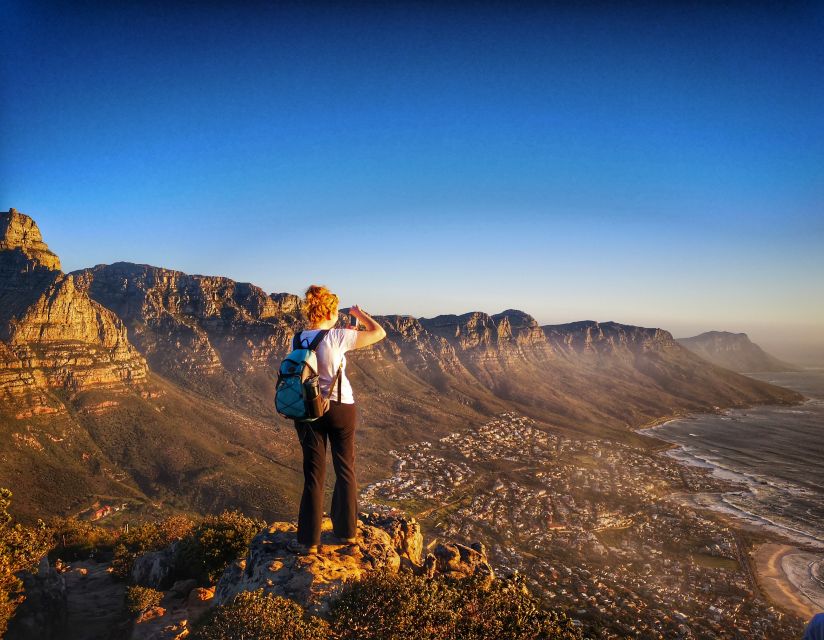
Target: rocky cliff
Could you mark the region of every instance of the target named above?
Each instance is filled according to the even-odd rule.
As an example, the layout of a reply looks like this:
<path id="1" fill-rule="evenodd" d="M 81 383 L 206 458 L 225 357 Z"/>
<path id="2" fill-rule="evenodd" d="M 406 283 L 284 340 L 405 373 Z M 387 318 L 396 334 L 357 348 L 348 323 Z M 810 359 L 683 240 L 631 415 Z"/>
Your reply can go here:
<path id="1" fill-rule="evenodd" d="M 295 327 L 294 317 L 299 303 L 297 296 L 286 294 L 268 295 L 260 288 L 248 283 L 239 283 L 226 278 L 193 275 L 146 265 L 116 263 L 111 265 L 100 265 L 73 274 L 92 298 L 117 314 L 128 328 L 129 337 L 148 361 L 151 369 L 187 387 L 226 398 L 266 414 L 272 401 L 268 397 L 261 403 L 261 392 L 267 382 L 265 376 L 275 368 L 277 357 L 283 353 Z"/>
<path id="2" fill-rule="evenodd" d="M 797 371 L 798 367 L 780 360 L 767 353 L 758 345 L 752 342 L 745 333 L 735 333 L 719 331 L 711 331 L 689 338 L 678 339 L 678 343 L 685 347 L 697 355 L 719 366 L 741 372 L 780 372 Z"/>
<path id="3" fill-rule="evenodd" d="M 0 397 L 26 399 L 34 406 L 47 406 L 47 392 L 56 389 L 74 391 L 95 388 L 114 388 L 144 380 L 147 371 L 145 361 L 129 342 L 124 324 L 114 313 L 92 300 L 74 276 L 61 273 L 59 258 L 48 249 L 34 220 L 12 209 L 0 215 L 0 353 Z"/>

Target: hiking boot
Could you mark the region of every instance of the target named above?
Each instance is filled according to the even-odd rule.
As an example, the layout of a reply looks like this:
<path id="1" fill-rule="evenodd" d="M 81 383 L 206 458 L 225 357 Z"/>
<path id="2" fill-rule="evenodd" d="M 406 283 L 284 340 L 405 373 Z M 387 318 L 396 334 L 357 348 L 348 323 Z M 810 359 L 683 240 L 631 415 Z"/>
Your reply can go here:
<path id="1" fill-rule="evenodd" d="M 354 545 L 357 541 L 357 537 L 349 537 L 345 538 L 337 536 L 332 537 L 338 544 L 349 545 Z"/>
<path id="2" fill-rule="evenodd" d="M 318 545 L 306 545 L 299 543 L 296 539 L 294 540 L 290 540 L 287 544 L 287 550 L 288 550 L 298 555 L 314 555 L 318 553 Z"/>

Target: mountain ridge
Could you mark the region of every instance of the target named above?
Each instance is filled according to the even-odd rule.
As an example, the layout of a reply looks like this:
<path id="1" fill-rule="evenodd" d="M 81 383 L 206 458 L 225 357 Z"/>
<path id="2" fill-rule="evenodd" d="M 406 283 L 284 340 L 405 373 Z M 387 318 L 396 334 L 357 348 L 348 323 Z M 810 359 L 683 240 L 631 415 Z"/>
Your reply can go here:
<path id="1" fill-rule="evenodd" d="M 746 333 L 736 333 L 724 331 L 708 331 L 693 337 L 677 339 L 679 343 L 696 354 L 715 364 L 741 373 L 756 372 L 789 372 L 800 370 L 797 366 L 780 360 L 766 352 L 758 345 L 752 342 Z"/>
<path id="2" fill-rule="evenodd" d="M 0 484 L 12 484 L 21 510 L 33 514 L 46 504 L 66 513 L 113 496 L 128 497 L 146 508 L 192 509 L 203 512 L 234 505 L 270 519 L 284 517 L 294 509 L 301 472 L 290 426 L 275 415 L 272 403 L 275 369 L 287 351 L 292 334 L 301 326 L 298 295 L 266 292 L 259 287 L 218 276 L 191 275 L 160 267 L 121 262 L 63 273 L 55 269 L 32 220 L 16 212 L 1 215 L 27 231 L 7 235 L 38 249 L 33 258 L 9 243 L 0 253 L 0 298 L 12 301 L 0 343 L 0 392 L 6 400 L 0 411 L 0 429 L 9 436 L 0 443 Z M 542 326 L 524 311 L 508 309 L 494 315 L 479 311 L 423 318 L 396 315 L 376 317 L 387 328 L 387 340 L 349 355 L 348 372 L 360 404 L 360 467 L 364 483 L 383 476 L 392 463 L 388 451 L 413 441 L 445 434 L 514 408 L 540 421 L 544 429 L 568 431 L 582 437 L 612 437 L 644 447 L 661 447 L 660 442 L 632 430 L 671 415 L 758 403 L 798 402 L 800 395 L 717 367 L 684 349 L 663 329 L 590 321 Z M 62 348 L 62 361 L 20 359 L 21 350 L 36 350 Z M 59 501 L 48 496 L 55 477 L 66 490 Z M 22 371 L 31 379 L 11 392 Z M 20 488 L 21 478 L 34 476 L 29 485 Z M 43 293 L 52 284 L 63 292 Z"/>

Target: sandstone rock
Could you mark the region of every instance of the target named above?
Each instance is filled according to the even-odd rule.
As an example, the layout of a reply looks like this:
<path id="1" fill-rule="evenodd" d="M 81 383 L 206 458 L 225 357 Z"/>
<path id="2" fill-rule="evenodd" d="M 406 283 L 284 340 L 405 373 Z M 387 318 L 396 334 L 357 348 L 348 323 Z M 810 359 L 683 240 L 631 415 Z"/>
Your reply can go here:
<path id="1" fill-rule="evenodd" d="M 291 294 L 267 294 L 259 287 L 221 277 L 190 275 L 167 269 L 128 263 L 114 263 L 76 272 L 92 298 L 117 314 L 129 328 L 129 337 L 148 360 L 152 368 L 175 380 L 208 385 L 210 379 L 219 379 L 260 370 L 270 370 L 278 364 L 297 325 L 298 297 Z M 219 392 L 228 386 L 216 381 L 212 390 Z"/>
<path id="2" fill-rule="evenodd" d="M 129 640 L 174 640 L 186 637 L 190 634 L 191 626 L 209 609 L 214 592 L 214 587 L 206 589 L 198 587 L 190 588 L 194 581 L 189 580 L 177 581 L 170 590 L 165 594 L 161 603 L 162 614 L 134 625 L 131 635 Z"/>
<path id="3" fill-rule="evenodd" d="M 546 326 L 543 329 L 549 341 L 559 349 L 580 353 L 587 353 L 607 355 L 627 355 L 648 352 L 680 349 L 669 332 L 662 329 L 639 327 L 610 322 L 581 321 L 567 324 Z"/>
<path id="4" fill-rule="evenodd" d="M 43 241 L 37 226 L 29 217 L 15 211 L 0 215 L 0 397 L 10 400 L 29 397 L 28 408 L 20 413 L 39 411 L 46 401 L 37 393 L 56 388 L 74 390 L 118 386 L 143 380 L 147 374 L 145 361 L 128 341 L 123 323 L 111 312 L 89 298 L 74 276 L 61 273 L 59 261 Z"/>
<path id="5" fill-rule="evenodd" d="M 432 555 L 434 562 L 428 559 L 427 567 L 431 574 L 433 566 L 435 572 L 457 578 L 461 578 L 473 576 L 478 576 L 490 579 L 494 579 L 494 573 L 482 548 L 478 549 L 455 543 L 440 543 L 435 546 Z"/>
<path id="6" fill-rule="evenodd" d="M 207 588 L 201 587 L 196 587 L 189 593 L 187 601 L 188 605 L 190 606 L 209 601 L 214 598 L 215 592 L 215 586 Z"/>
<path id="7" fill-rule="evenodd" d="M 177 544 L 174 543 L 164 549 L 143 554 L 136 559 L 132 569 L 131 576 L 134 583 L 141 586 L 162 589 L 168 586 L 174 573 Z"/>
<path id="8" fill-rule="evenodd" d="M 325 519 L 319 553 L 315 555 L 296 555 L 287 549 L 287 544 L 295 538 L 296 526 L 285 523 L 275 523 L 255 537 L 251 543 L 246 559 L 229 567 L 219 581 L 215 596 L 215 604 L 227 602 L 237 593 L 262 588 L 267 592 L 293 599 L 313 613 L 322 614 L 328 612 L 330 602 L 347 582 L 358 579 L 370 571 L 383 569 L 396 572 L 400 565 L 400 557 L 394 547 L 390 535 L 382 529 L 359 522 L 357 543 L 353 545 L 342 545 L 334 543 L 330 521 Z"/>
<path id="9" fill-rule="evenodd" d="M 37 574 L 25 572 L 21 573 L 26 599 L 18 608 L 7 632 L 7 637 L 22 640 L 44 640 L 61 637 L 68 616 L 66 582 L 62 573 L 49 566 L 48 560 L 45 556 L 40 563 Z"/>
<path id="10" fill-rule="evenodd" d="M 422 565 L 423 538 L 420 525 L 414 518 L 388 516 L 377 514 L 361 514 L 360 519 L 365 524 L 382 529 L 390 535 L 393 546 L 399 554 L 407 559 L 414 565 Z"/>
<path id="11" fill-rule="evenodd" d="M 192 591 L 197 588 L 197 581 L 194 579 L 177 580 L 172 586 L 167 595 L 177 598 L 187 599 L 187 598 Z"/>
<path id="12" fill-rule="evenodd" d="M 19 213 L 15 208 L 10 208 L 8 212 L 0 214 L 0 251 L 19 251 L 34 265 L 50 270 L 61 271 L 60 259 L 51 251 L 43 240 L 41 233 L 35 222 L 29 216 Z"/>
<path id="13" fill-rule="evenodd" d="M 154 606 L 145 610 L 140 614 L 136 620 L 136 624 L 141 624 L 161 617 L 165 615 L 166 609 L 162 607 L 158 606 Z"/>

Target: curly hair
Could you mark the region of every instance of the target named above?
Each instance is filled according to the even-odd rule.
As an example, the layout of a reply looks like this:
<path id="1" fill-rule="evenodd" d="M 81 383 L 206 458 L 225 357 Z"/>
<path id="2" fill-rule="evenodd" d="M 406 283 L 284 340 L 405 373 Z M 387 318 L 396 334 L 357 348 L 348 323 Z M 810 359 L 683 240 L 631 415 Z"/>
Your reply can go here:
<path id="1" fill-rule="evenodd" d="M 320 285 L 312 285 L 305 291 L 305 297 L 301 305 L 301 310 L 305 318 L 312 324 L 317 324 L 325 320 L 332 314 L 336 313 L 338 308 L 339 300 L 338 296 L 330 291 L 327 287 Z"/>

